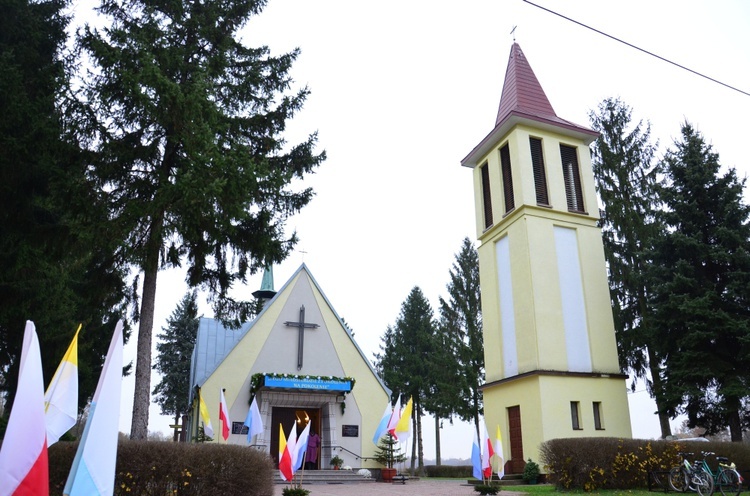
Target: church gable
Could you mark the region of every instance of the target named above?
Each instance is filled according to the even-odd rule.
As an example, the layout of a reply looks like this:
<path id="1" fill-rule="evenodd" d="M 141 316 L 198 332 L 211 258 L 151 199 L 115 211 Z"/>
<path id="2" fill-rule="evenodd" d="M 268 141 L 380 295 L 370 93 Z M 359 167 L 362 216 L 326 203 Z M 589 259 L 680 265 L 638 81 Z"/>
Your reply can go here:
<path id="1" fill-rule="evenodd" d="M 345 332 L 338 321 L 332 322 L 324 320 L 320 306 L 320 301 L 316 297 L 312 281 L 307 271 L 303 269 L 295 279 L 285 303 L 272 327 L 269 335 L 263 346 L 253 369 L 259 372 L 306 375 L 345 376 L 344 372 L 331 338 L 332 333 Z"/>

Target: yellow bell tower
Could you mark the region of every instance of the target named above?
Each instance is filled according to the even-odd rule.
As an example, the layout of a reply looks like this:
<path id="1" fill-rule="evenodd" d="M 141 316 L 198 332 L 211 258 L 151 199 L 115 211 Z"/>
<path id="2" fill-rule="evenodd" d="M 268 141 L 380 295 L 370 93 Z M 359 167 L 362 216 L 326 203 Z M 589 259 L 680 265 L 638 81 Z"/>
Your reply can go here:
<path id="1" fill-rule="evenodd" d="M 507 473 L 521 473 L 526 458 L 539 462 L 538 447 L 545 440 L 567 437 L 632 437 L 625 379 L 619 367 L 601 232 L 597 224 L 598 209 L 589 148 L 597 132 L 558 118 L 517 42 L 511 49 L 495 128 L 462 160 L 462 165 L 473 169 L 483 315 L 486 382 L 483 389 L 486 424 L 492 433 L 498 424 L 503 434 Z"/>

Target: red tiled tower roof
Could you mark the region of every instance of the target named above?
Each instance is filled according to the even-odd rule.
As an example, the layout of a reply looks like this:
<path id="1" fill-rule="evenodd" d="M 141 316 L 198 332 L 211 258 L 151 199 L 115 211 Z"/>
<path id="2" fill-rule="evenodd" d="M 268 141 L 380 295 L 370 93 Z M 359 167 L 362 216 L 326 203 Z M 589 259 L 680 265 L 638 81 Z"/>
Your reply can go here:
<path id="1" fill-rule="evenodd" d="M 511 48 L 500 102 L 495 127 L 491 133 L 461 162 L 463 166 L 474 167 L 481 154 L 486 152 L 493 142 L 518 123 L 533 121 L 534 125 L 549 129 L 553 129 L 576 136 L 588 143 L 597 137 L 598 133 L 586 127 L 578 125 L 557 116 L 553 108 L 519 45 L 514 42 Z"/>
<path id="2" fill-rule="evenodd" d="M 534 73 L 520 46 L 514 42 L 511 48 L 500 102 L 496 122 L 496 126 L 500 125 L 513 114 L 532 119 L 556 123 L 566 127 L 573 127 L 580 131 L 584 130 L 594 134 L 591 130 L 574 124 L 557 116 L 542 87 Z"/>
<path id="3" fill-rule="evenodd" d="M 495 125 L 501 124 L 508 116 L 513 111 L 525 114 L 555 119 L 557 117 L 554 110 L 519 45 L 515 41 L 511 48 L 500 102 Z"/>

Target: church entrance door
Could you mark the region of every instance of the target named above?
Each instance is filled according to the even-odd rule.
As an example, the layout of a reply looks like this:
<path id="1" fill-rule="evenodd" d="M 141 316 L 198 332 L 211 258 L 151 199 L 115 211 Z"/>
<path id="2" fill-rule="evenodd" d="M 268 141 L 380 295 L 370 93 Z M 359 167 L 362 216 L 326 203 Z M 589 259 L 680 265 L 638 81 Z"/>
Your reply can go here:
<path id="1" fill-rule="evenodd" d="M 509 436 L 510 444 L 510 459 L 505 466 L 506 473 L 513 474 L 522 473 L 525 465 L 523 451 L 520 406 L 514 406 L 507 409 L 508 415 Z"/>
<path id="2" fill-rule="evenodd" d="M 279 424 L 283 427 L 285 437 L 288 439 L 290 434 L 292 425 L 296 425 L 297 437 L 301 434 L 304 428 L 310 423 L 310 434 L 312 437 L 313 432 L 320 436 L 320 408 L 305 408 L 303 407 L 295 408 L 273 407 L 272 412 L 271 445 L 271 456 L 274 461 L 275 467 L 278 467 L 279 455 Z M 314 465 L 315 468 L 320 468 L 320 442 L 318 442 L 316 459 Z M 308 469 L 313 467 L 307 465 Z"/>

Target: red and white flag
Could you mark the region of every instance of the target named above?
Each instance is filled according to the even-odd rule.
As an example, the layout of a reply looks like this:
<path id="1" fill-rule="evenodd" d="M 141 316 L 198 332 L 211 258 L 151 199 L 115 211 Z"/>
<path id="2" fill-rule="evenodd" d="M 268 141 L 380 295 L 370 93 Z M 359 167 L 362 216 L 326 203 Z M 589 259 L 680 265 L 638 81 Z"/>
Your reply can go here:
<path id="1" fill-rule="evenodd" d="M 49 494 L 49 482 L 45 419 L 44 384 L 39 343 L 33 322 L 27 320 L 24 335 L 16 393 L 2 446 L 0 450 L 0 496 L 40 495 L 45 496 Z"/>
<path id="2" fill-rule="evenodd" d="M 219 418 L 222 423 L 222 436 L 225 442 L 228 438 L 230 430 L 229 417 L 226 401 L 224 395 L 224 391 L 223 388 L 220 392 Z"/>
<path id="3" fill-rule="evenodd" d="M 387 430 L 392 437 L 397 438 L 396 431 L 396 426 L 397 426 L 401 416 L 401 412 L 400 395 L 399 395 L 393 408 L 390 419 L 388 423 Z"/>
<path id="4" fill-rule="evenodd" d="M 491 460 L 495 453 L 492 441 L 489 437 L 485 422 L 483 422 L 481 433 L 482 464 L 483 475 L 486 480 L 492 477 L 492 464 Z"/>

